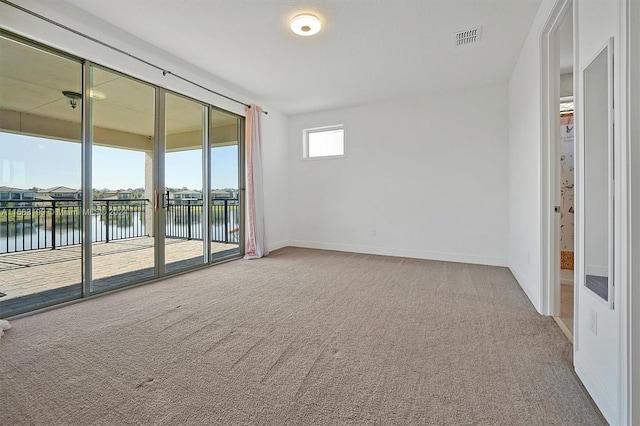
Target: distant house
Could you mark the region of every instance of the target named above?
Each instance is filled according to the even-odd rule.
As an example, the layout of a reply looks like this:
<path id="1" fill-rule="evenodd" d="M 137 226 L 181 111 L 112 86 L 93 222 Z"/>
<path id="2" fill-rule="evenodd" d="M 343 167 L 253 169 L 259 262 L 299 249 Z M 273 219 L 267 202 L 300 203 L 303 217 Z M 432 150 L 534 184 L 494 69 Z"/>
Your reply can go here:
<path id="1" fill-rule="evenodd" d="M 233 194 L 228 191 L 224 190 L 213 190 L 212 189 L 211 194 L 212 199 L 226 199 L 233 198 Z"/>
<path id="2" fill-rule="evenodd" d="M 179 192 L 170 193 L 169 199 L 174 200 L 174 204 L 188 204 L 202 199 L 202 194 L 198 191 L 184 190 Z"/>
<path id="3" fill-rule="evenodd" d="M 36 192 L 32 190 L 23 189 L 19 188 L 4 186 L 0 186 L 0 206 L 6 206 L 10 203 L 15 206 L 32 206 L 36 198 Z"/>
<path id="4" fill-rule="evenodd" d="M 39 190 L 37 196 L 38 201 L 68 200 L 77 200 L 81 198 L 81 191 L 79 190 L 63 186 L 58 186 Z"/>
<path id="5" fill-rule="evenodd" d="M 100 200 L 117 201 L 121 201 L 124 203 L 129 201 L 133 199 L 133 191 L 127 190 L 109 190 L 104 192 Z"/>

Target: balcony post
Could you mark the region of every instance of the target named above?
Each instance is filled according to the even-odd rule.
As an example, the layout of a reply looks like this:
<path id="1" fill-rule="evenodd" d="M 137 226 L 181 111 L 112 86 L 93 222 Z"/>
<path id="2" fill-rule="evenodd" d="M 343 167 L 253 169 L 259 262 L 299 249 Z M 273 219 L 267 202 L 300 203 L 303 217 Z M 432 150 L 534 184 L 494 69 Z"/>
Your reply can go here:
<path id="1" fill-rule="evenodd" d="M 229 216 L 228 212 L 229 206 L 228 199 L 224 198 L 224 232 L 225 236 L 224 237 L 225 243 L 229 243 L 229 231 L 228 222 Z"/>
<path id="2" fill-rule="evenodd" d="M 106 199 L 106 230 L 105 234 L 107 244 L 110 240 L 110 201 Z"/>
<path id="3" fill-rule="evenodd" d="M 56 202 L 54 199 L 52 202 L 52 249 L 53 251 L 56 247 Z"/>
<path id="4" fill-rule="evenodd" d="M 155 207 L 154 202 L 156 195 L 153 182 L 154 182 L 154 153 L 152 149 L 145 152 L 145 175 L 144 198 L 152 202 L 145 202 L 144 215 L 144 235 L 152 237 L 155 235 L 154 227 L 155 213 Z"/>
<path id="5" fill-rule="evenodd" d="M 191 228 L 192 220 L 192 209 L 191 200 L 187 200 L 187 226 L 188 224 L 187 230 L 188 234 L 186 239 L 191 240 L 192 238 L 192 226 Z"/>

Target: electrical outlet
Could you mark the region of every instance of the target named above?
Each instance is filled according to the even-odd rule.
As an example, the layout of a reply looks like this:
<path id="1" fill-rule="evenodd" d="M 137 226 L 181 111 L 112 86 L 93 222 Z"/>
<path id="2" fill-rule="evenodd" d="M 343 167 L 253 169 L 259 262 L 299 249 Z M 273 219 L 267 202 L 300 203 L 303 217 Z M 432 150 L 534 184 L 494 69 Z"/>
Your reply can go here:
<path id="1" fill-rule="evenodd" d="M 595 310 L 591 310 L 590 313 L 590 329 L 596 336 L 597 334 L 597 313 Z"/>
<path id="2" fill-rule="evenodd" d="M 377 232 L 374 228 L 371 232 L 371 236 L 374 237 L 376 237 L 377 233 Z"/>

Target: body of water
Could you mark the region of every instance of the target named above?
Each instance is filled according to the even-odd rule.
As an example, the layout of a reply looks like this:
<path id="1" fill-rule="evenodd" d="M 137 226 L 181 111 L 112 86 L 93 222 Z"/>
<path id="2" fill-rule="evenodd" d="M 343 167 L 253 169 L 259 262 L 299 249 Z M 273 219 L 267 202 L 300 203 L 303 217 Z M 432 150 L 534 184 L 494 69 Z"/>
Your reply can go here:
<path id="1" fill-rule="evenodd" d="M 0 254 L 53 247 L 53 230 L 50 220 L 45 226 L 45 220 L 39 223 L 19 222 L 15 223 L 0 222 Z M 126 218 L 120 216 L 112 219 L 109 224 L 99 215 L 92 215 L 92 241 L 97 242 L 117 240 L 121 239 L 148 236 L 143 212 L 128 213 Z M 183 217 L 167 214 L 166 237 L 187 238 L 190 229 L 191 239 L 202 239 L 202 221 L 200 215 L 195 215 L 191 219 L 191 223 L 186 223 Z M 81 222 L 76 218 L 66 221 L 56 222 L 55 239 L 55 246 L 59 247 L 80 244 L 82 240 Z M 226 229 L 229 233 L 228 242 L 238 242 L 238 232 L 239 216 L 233 211 L 229 215 Z M 225 228 L 224 223 L 215 223 L 210 230 L 211 236 L 214 241 L 225 241 Z"/>

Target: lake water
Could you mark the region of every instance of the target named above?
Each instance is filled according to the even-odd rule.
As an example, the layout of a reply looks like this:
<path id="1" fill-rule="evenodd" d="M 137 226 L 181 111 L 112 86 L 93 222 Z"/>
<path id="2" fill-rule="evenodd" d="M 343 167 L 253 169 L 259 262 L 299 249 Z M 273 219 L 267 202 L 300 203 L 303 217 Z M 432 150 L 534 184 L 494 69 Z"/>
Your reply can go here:
<path id="1" fill-rule="evenodd" d="M 39 228 L 34 222 L 33 227 L 27 222 L 23 228 L 19 221 L 15 229 L 8 229 L 7 223 L 0 223 L 0 254 L 36 249 L 52 248 L 52 231 L 49 224 L 46 228 L 42 222 Z M 111 222 L 109 228 L 109 240 L 139 237 L 148 235 L 144 221 L 144 217 L 142 213 L 137 212 L 129 215 L 126 221 L 120 221 L 120 225 L 115 222 Z M 79 221 L 71 222 L 56 223 L 56 247 L 80 244 L 82 239 Z M 187 238 L 189 225 L 181 222 L 178 218 L 167 217 L 166 236 Z M 107 225 L 99 215 L 92 215 L 92 242 L 106 241 L 107 231 Z M 238 229 L 239 217 L 234 212 L 230 212 L 228 228 L 230 241 L 237 241 L 237 232 L 230 232 Z M 225 233 L 224 224 L 217 224 L 212 226 L 210 232 L 214 241 L 224 241 Z M 191 238 L 197 239 L 202 237 L 202 225 L 199 217 L 195 217 L 191 224 Z"/>

